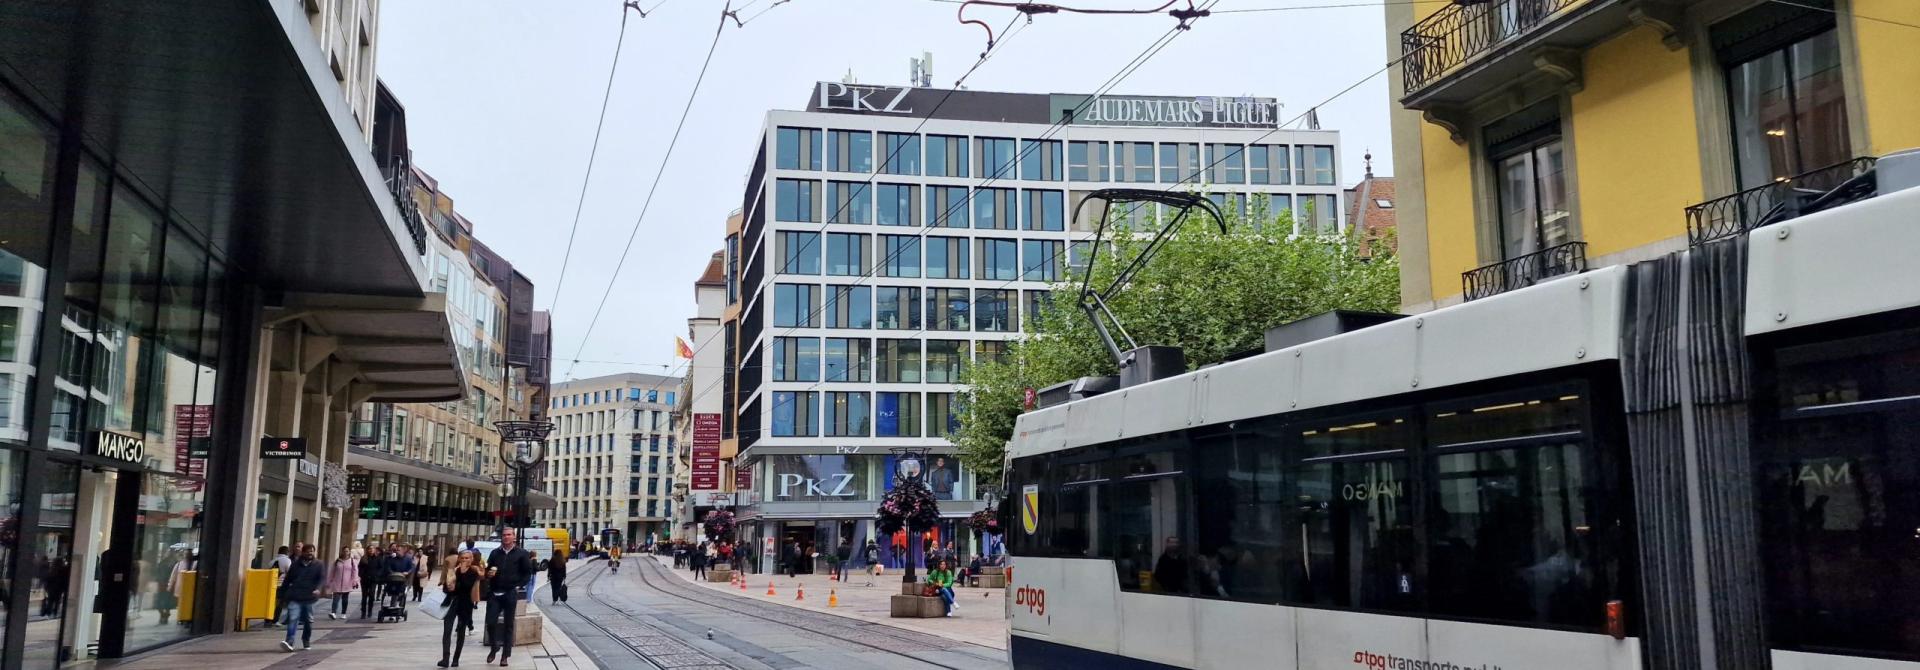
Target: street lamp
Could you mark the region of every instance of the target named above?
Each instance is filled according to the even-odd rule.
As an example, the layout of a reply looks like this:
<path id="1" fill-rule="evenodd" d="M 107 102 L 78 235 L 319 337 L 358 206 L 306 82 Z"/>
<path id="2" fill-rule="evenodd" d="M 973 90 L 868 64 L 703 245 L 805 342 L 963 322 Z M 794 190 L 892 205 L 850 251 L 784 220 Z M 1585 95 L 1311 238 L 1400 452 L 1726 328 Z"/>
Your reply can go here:
<path id="1" fill-rule="evenodd" d="M 924 470 L 924 458 L 931 450 L 926 447 L 894 447 L 889 450 L 895 458 L 896 487 L 907 482 L 919 482 L 922 478 Z M 904 529 L 908 536 L 906 568 L 903 572 L 903 583 L 915 583 L 916 579 L 915 573 L 916 561 L 914 556 L 916 547 L 925 542 L 924 533 L 930 529 L 914 528 L 910 520 Z"/>
<path id="2" fill-rule="evenodd" d="M 546 459 L 546 438 L 555 427 L 554 423 L 543 421 L 497 421 L 494 427 L 502 435 L 501 458 L 511 473 L 514 484 L 513 509 L 516 529 L 524 536 L 524 529 L 527 525 L 529 480 L 531 473 Z"/>

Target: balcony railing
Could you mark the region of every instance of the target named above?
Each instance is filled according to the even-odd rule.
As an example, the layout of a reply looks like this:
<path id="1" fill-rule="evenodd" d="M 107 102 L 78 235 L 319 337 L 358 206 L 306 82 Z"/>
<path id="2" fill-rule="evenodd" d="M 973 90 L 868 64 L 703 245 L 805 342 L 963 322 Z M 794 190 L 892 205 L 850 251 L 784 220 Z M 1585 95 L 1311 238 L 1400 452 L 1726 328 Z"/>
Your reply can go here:
<path id="1" fill-rule="evenodd" d="M 1554 277 L 1582 272 L 1588 269 L 1585 242 L 1569 242 L 1481 267 L 1462 273 L 1465 300 L 1474 300 L 1533 285 Z"/>
<path id="2" fill-rule="evenodd" d="M 1410 95 L 1439 79 L 1448 72 L 1511 38 L 1526 33 L 1556 13 L 1583 0 L 1489 0 L 1484 2 L 1455 4 L 1444 8 L 1402 33 L 1403 75 L 1404 91 Z"/>
<path id="3" fill-rule="evenodd" d="M 1743 234 L 1757 228 L 1798 216 L 1806 203 L 1873 169 L 1875 157 L 1859 157 L 1691 206 L 1685 209 L 1690 244 L 1697 245 Z"/>
<path id="4" fill-rule="evenodd" d="M 416 249 L 417 253 L 424 256 L 426 252 L 426 231 L 424 218 L 412 196 L 413 174 L 405 159 L 394 161 L 383 170 L 387 186 Z"/>

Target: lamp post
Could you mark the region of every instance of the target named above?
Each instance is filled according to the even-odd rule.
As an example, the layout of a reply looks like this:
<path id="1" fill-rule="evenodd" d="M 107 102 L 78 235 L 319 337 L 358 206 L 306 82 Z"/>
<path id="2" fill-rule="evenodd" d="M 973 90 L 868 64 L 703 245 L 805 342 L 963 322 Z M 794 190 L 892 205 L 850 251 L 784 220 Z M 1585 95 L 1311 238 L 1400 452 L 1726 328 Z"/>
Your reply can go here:
<path id="1" fill-rule="evenodd" d="M 921 482 L 924 470 L 924 458 L 930 449 L 926 447 L 896 447 L 889 449 L 895 458 L 895 487 L 910 482 Z M 925 541 L 924 534 L 929 528 L 914 528 L 910 517 L 904 529 L 908 535 L 906 568 L 903 572 L 903 583 L 914 583 L 916 579 L 915 570 L 916 566 L 915 551 L 916 547 Z"/>
<path id="2" fill-rule="evenodd" d="M 555 427 L 554 423 L 543 421 L 495 421 L 495 428 L 503 437 L 501 458 L 511 473 L 514 486 L 512 504 L 516 530 L 523 536 L 527 524 L 529 479 L 532 472 L 546 457 L 546 438 Z"/>

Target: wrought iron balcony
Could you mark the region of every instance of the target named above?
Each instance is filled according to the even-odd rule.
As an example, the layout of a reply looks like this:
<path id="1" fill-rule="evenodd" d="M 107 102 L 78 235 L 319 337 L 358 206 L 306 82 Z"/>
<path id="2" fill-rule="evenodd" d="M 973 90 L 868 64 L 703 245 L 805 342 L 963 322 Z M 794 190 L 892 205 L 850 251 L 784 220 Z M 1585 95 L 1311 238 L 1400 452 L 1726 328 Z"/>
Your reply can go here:
<path id="1" fill-rule="evenodd" d="M 1859 157 L 1687 207 L 1685 211 L 1690 245 L 1698 245 L 1743 234 L 1760 227 L 1799 216 L 1807 204 L 1850 180 L 1871 170 L 1878 159 L 1872 157 Z"/>
<path id="2" fill-rule="evenodd" d="M 1561 10 L 1587 0 L 1491 0 L 1477 3 L 1457 3 L 1440 10 L 1402 33 L 1403 81 L 1407 94 L 1412 94 L 1448 72 L 1514 37 L 1528 32 Z"/>
<path id="3" fill-rule="evenodd" d="M 1588 269 L 1585 242 L 1569 242 L 1464 272 L 1462 276 L 1465 300 L 1474 300 L 1533 285 L 1554 277 L 1582 272 Z"/>

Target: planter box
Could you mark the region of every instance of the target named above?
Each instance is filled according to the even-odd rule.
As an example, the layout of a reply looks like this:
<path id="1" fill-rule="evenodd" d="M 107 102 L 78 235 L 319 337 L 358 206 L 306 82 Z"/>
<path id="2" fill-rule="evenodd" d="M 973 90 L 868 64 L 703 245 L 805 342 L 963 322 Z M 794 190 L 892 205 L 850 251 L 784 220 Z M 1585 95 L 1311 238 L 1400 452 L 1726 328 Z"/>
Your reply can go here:
<path id="1" fill-rule="evenodd" d="M 937 618 L 946 616 L 943 601 L 938 597 L 932 597 L 902 594 L 890 596 L 890 617 L 895 618 Z"/>
<path id="2" fill-rule="evenodd" d="M 516 617 L 514 624 L 514 646 L 535 645 L 541 644 L 542 640 L 543 619 L 540 613 L 523 613 Z"/>
<path id="3" fill-rule="evenodd" d="M 1005 566 L 983 566 L 980 571 L 980 575 L 999 575 L 1004 576 L 1005 572 Z"/>
<path id="4" fill-rule="evenodd" d="M 720 569 L 709 569 L 706 573 L 707 577 L 706 581 L 715 583 L 728 582 L 733 578 L 733 572 L 729 569 L 722 568 Z"/>
<path id="5" fill-rule="evenodd" d="M 994 574 L 988 573 L 971 577 L 972 586 L 979 588 L 1005 588 L 1007 582 L 1005 574 Z"/>

